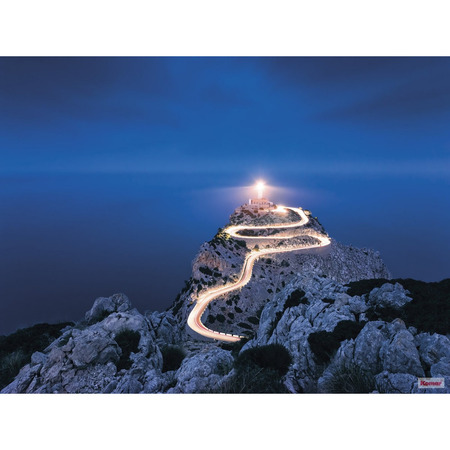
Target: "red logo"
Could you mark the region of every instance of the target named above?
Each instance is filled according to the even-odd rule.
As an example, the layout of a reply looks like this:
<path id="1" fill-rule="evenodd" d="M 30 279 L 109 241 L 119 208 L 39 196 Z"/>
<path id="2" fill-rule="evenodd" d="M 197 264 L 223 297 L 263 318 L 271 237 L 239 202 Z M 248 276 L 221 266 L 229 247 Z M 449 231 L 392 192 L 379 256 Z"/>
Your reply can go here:
<path id="1" fill-rule="evenodd" d="M 418 378 L 418 388 L 444 388 L 445 386 L 445 382 L 444 378 Z"/>

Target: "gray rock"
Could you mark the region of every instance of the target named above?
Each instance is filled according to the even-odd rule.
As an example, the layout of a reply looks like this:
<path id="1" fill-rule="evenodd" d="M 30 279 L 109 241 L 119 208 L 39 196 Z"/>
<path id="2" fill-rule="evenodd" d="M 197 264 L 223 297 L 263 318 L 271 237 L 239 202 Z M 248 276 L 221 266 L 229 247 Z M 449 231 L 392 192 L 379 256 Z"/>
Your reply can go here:
<path id="1" fill-rule="evenodd" d="M 152 329 L 155 331 L 156 341 L 159 345 L 179 345 L 183 340 L 184 335 L 183 328 L 170 311 L 166 311 L 164 312 L 154 312 L 146 315 Z"/>
<path id="2" fill-rule="evenodd" d="M 371 371 L 373 373 L 377 373 L 382 367 L 380 355 L 380 350 L 385 343 L 388 337 L 386 329 L 386 323 L 382 321 L 375 321 L 367 323 L 356 338 L 354 348 L 354 359 L 363 369 Z"/>
<path id="3" fill-rule="evenodd" d="M 47 357 L 48 356 L 41 352 L 34 352 L 31 357 L 31 365 L 41 364 L 41 365 L 45 364 Z"/>
<path id="4" fill-rule="evenodd" d="M 385 393 L 413 393 L 417 384 L 417 377 L 413 375 L 406 373 L 389 373 L 388 371 L 384 371 L 375 377 L 377 389 L 378 392 Z"/>
<path id="5" fill-rule="evenodd" d="M 190 357 L 185 358 L 177 372 L 176 375 L 178 381 L 176 387 L 181 392 L 187 393 L 202 392 L 214 389 L 222 378 L 229 373 L 232 368 L 234 360 L 230 352 L 214 346 L 204 348 L 204 349 Z"/>
<path id="6" fill-rule="evenodd" d="M 132 394 L 140 393 L 143 389 L 143 385 L 137 379 L 133 377 L 128 375 L 128 376 L 124 377 L 118 382 L 117 387 L 111 392 L 116 393 L 134 393 Z"/>
<path id="7" fill-rule="evenodd" d="M 88 323 L 94 323 L 104 318 L 107 314 L 115 312 L 125 312 L 131 310 L 131 304 L 127 296 L 121 293 L 119 293 L 107 298 L 103 297 L 97 298 L 94 303 L 93 307 L 86 313 L 85 318 Z"/>
<path id="8" fill-rule="evenodd" d="M 450 358 L 446 357 L 443 357 L 440 361 L 436 363 L 431 366 L 430 371 L 432 377 L 450 377 Z"/>
<path id="9" fill-rule="evenodd" d="M 8 385 L 1 390 L 1 393 L 25 393 L 30 385 L 31 385 L 38 375 L 41 366 L 37 365 L 31 366 L 28 364 L 23 367 L 19 372 L 15 379 Z"/>
<path id="10" fill-rule="evenodd" d="M 119 294 L 106 299 L 97 299 L 88 317 L 93 318 L 103 308 L 116 309 L 109 316 L 82 329 L 74 327 L 68 330 L 42 352 L 37 352 L 32 355 L 32 364 L 24 367 L 14 382 L 5 388 L 7 392 L 110 392 L 114 391 L 131 392 L 142 391 L 145 373 L 152 369 L 160 370 L 162 366 L 162 355 L 155 341 L 154 334 L 146 318 L 130 307 L 129 300 L 124 296 Z M 123 352 L 116 341 L 116 335 L 125 329 L 139 332 L 140 337 L 137 352 L 130 355 L 131 367 L 118 375 L 116 365 Z"/>
<path id="11" fill-rule="evenodd" d="M 415 336 L 414 340 L 419 352 L 420 358 L 425 365 L 429 367 L 438 362 L 443 358 L 450 358 L 450 341 L 448 337 L 436 333 L 432 334 L 428 333 L 420 333 Z"/>
<path id="12" fill-rule="evenodd" d="M 120 350 L 115 340 L 98 334 L 87 329 L 80 338 L 75 341 L 75 345 L 70 355 L 70 357 L 75 367 L 81 368 L 93 363 L 97 363 L 104 364 L 109 361 L 118 362 Z"/>
<path id="13" fill-rule="evenodd" d="M 393 373 L 406 373 L 420 377 L 425 376 L 424 371 L 420 363 L 419 354 L 414 344 L 414 338 L 410 332 L 405 329 L 400 330 L 388 341 L 384 343 L 380 351 L 380 356 L 383 363 L 383 369 Z"/>
<path id="14" fill-rule="evenodd" d="M 369 293 L 368 300 L 368 304 L 371 306 L 376 306 L 384 308 L 388 307 L 396 309 L 402 308 L 406 304 L 413 300 L 411 297 L 408 297 L 409 291 L 405 290 L 401 284 L 397 283 L 393 284 L 389 283 L 385 283 L 379 288 L 375 288 Z"/>

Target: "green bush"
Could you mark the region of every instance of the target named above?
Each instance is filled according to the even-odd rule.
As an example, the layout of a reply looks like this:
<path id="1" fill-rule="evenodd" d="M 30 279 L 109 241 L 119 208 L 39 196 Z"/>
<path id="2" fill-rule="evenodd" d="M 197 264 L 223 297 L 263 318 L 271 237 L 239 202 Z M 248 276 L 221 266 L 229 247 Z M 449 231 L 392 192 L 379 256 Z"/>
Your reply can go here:
<path id="1" fill-rule="evenodd" d="M 162 372 L 172 371 L 176 370 L 180 367 L 182 362 L 186 355 L 185 351 L 181 347 L 169 345 L 161 348 L 161 352 L 163 357 L 163 365 Z"/>
<path id="2" fill-rule="evenodd" d="M 379 319 L 387 321 L 391 321 L 395 318 L 400 318 L 405 321 L 406 325 L 416 327 L 418 331 L 443 334 L 450 334 L 450 279 L 445 279 L 439 282 L 426 282 L 410 279 L 395 279 L 391 280 L 377 279 L 370 279 L 350 283 L 346 286 L 350 287 L 347 292 L 350 295 L 361 295 L 369 293 L 373 288 L 378 287 L 386 283 L 394 284 L 398 282 L 409 291 L 412 301 L 399 309 L 373 307 L 367 311 L 367 317 L 371 320 Z"/>
<path id="3" fill-rule="evenodd" d="M 277 344 L 266 345 L 268 346 L 255 347 L 247 350 L 241 353 L 235 360 L 235 369 L 234 376 L 230 377 L 220 388 L 211 391 L 215 393 L 286 393 L 287 390 L 282 381 L 282 376 L 285 375 L 292 361 L 291 355 L 284 346 Z M 232 344 L 222 344 L 222 348 L 231 349 L 234 354 L 242 347 L 243 343 L 239 342 Z"/>
<path id="4" fill-rule="evenodd" d="M 61 330 L 67 326 L 74 326 L 73 322 L 62 322 L 64 323 L 51 324 L 45 323 L 37 324 L 31 327 L 20 329 L 13 333 L 7 336 L 0 336 L 0 390 L 14 380 L 14 378 L 22 367 L 30 362 L 32 353 L 38 351 L 42 351 L 52 342 L 61 335 Z"/>
<path id="5" fill-rule="evenodd" d="M 386 283 L 392 283 L 392 280 L 382 279 L 381 277 L 376 279 L 366 279 L 348 283 L 346 286 L 348 287 L 347 294 L 351 296 L 360 296 L 364 294 L 369 293 L 372 289 L 380 287 Z"/>
<path id="6" fill-rule="evenodd" d="M 241 369 L 237 372 L 223 384 L 219 388 L 211 390 L 210 393 L 234 393 L 238 394 L 279 393 L 286 393 L 288 392 L 277 372 L 270 369 L 262 369 L 255 366 L 248 367 L 248 366 Z"/>
<path id="7" fill-rule="evenodd" d="M 274 370 L 281 376 L 285 375 L 289 367 L 292 362 L 292 358 L 288 350 L 282 344 L 271 344 L 266 346 L 253 347 L 242 352 L 237 359 L 236 364 L 238 368 L 255 365 L 263 369 L 269 369 Z"/>
<path id="8" fill-rule="evenodd" d="M 312 351 L 316 358 L 317 362 L 322 363 L 328 362 L 333 354 L 339 347 L 342 341 L 349 339 L 355 339 L 365 324 L 365 322 L 356 322 L 348 320 L 345 320 L 338 323 L 332 332 L 320 331 L 311 333 L 308 337 L 308 342 Z"/>
<path id="9" fill-rule="evenodd" d="M 127 370 L 131 367 L 132 363 L 130 356 L 132 352 L 135 353 L 138 351 L 138 346 L 141 336 L 139 332 L 130 330 L 124 330 L 115 335 L 115 340 L 121 349 L 122 351 L 119 361 L 116 365 L 118 370 L 125 369 Z"/>
<path id="10" fill-rule="evenodd" d="M 212 276 L 213 275 L 213 271 L 209 268 L 204 266 L 200 266 L 202 267 L 199 267 L 199 271 L 206 275 Z"/>
<path id="11" fill-rule="evenodd" d="M 284 307 L 285 311 L 287 308 L 297 306 L 301 304 L 305 304 L 308 303 L 308 299 L 305 297 L 305 293 L 304 291 L 300 289 L 295 289 L 297 290 L 292 291 L 285 301 Z"/>
<path id="12" fill-rule="evenodd" d="M 323 385 L 326 392 L 329 393 L 370 393 L 374 391 L 376 387 L 376 384 L 374 375 L 368 371 L 363 370 L 361 367 L 354 362 L 351 362 L 346 364 L 344 363 L 333 368 L 329 376 L 325 380 Z"/>

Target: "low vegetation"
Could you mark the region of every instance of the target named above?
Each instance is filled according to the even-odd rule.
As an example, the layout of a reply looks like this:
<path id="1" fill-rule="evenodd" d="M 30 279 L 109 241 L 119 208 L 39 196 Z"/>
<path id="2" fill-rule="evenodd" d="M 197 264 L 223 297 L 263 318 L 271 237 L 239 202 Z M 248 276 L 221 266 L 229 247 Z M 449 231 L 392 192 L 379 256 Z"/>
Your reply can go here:
<path id="1" fill-rule="evenodd" d="M 354 362 L 343 363 L 333 368 L 330 374 L 325 379 L 323 386 L 327 393 L 372 393 L 376 388 L 376 384 L 374 375 L 368 371 L 362 369 L 359 365 Z"/>
<path id="2" fill-rule="evenodd" d="M 173 345 L 169 345 L 161 348 L 161 352 L 163 357 L 163 363 L 162 372 L 166 372 L 171 371 L 178 370 L 180 366 L 186 355 L 185 351 L 182 347 Z"/>
<path id="3" fill-rule="evenodd" d="M 283 383 L 282 378 L 287 372 L 289 367 L 292 362 L 292 357 L 286 348 L 278 343 L 259 347 L 254 347 L 244 351 L 235 359 L 234 368 L 234 375 L 218 389 L 213 392 L 219 393 L 286 393 L 287 390 Z"/>
<path id="4" fill-rule="evenodd" d="M 295 289 L 297 290 L 292 291 L 288 297 L 287 298 L 284 305 L 284 310 L 285 310 L 290 307 L 294 307 L 299 305 L 301 304 L 305 304 L 309 303 L 308 299 L 306 298 L 305 293 L 304 291 L 300 289 Z"/>
<path id="5" fill-rule="evenodd" d="M 308 336 L 308 340 L 311 350 L 314 354 L 318 363 L 328 363 L 331 357 L 339 347 L 342 341 L 349 339 L 354 339 L 359 333 L 364 326 L 366 322 L 356 322 L 349 320 L 345 320 L 338 323 L 332 332 L 323 331 L 313 332 Z"/>
<path id="6" fill-rule="evenodd" d="M 139 341 L 141 336 L 139 332 L 130 330 L 124 330 L 115 335 L 115 340 L 121 349 L 122 351 L 120 358 L 117 364 L 117 369 L 119 370 L 124 369 L 128 370 L 132 365 L 132 361 L 130 358 L 131 352 L 136 353 L 138 350 Z"/>
<path id="7" fill-rule="evenodd" d="M 350 287 L 347 292 L 350 296 L 367 294 L 373 289 L 387 283 L 393 284 L 398 283 L 410 292 L 410 295 L 413 300 L 400 309 L 396 310 L 389 308 L 372 308 L 366 313 L 369 320 L 375 320 L 379 319 L 389 321 L 395 318 L 401 318 L 407 325 L 416 327 L 418 331 L 443 334 L 450 334 L 450 279 L 445 279 L 439 282 L 426 282 L 410 279 L 395 279 L 391 280 L 381 279 L 369 279 L 350 283 L 346 286 Z"/>
<path id="8" fill-rule="evenodd" d="M 0 336 L 0 390 L 14 380 L 14 378 L 22 367 L 30 362 L 32 353 L 39 351 L 43 351 L 47 346 L 61 335 L 61 330 L 66 327 L 75 325 L 71 322 L 62 322 L 64 323 L 51 324 L 45 323 L 37 324 L 31 327 L 20 329 L 13 333 L 7 336 Z"/>

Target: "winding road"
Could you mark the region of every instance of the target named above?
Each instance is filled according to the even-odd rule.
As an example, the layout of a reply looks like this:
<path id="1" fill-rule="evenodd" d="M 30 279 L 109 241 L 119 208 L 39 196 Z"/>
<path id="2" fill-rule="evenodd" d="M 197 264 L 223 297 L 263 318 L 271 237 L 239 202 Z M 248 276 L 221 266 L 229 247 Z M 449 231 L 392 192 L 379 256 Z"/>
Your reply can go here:
<path id="1" fill-rule="evenodd" d="M 296 222 L 271 224 L 263 226 L 231 226 L 224 229 L 224 232 L 237 239 L 243 240 L 266 239 L 274 240 L 279 239 L 288 239 L 300 236 L 311 236 L 320 241 L 318 244 L 313 244 L 296 248 L 266 248 L 259 250 L 253 250 L 246 256 L 238 281 L 234 283 L 206 291 L 199 296 L 194 307 L 188 317 L 187 323 L 190 328 L 197 333 L 206 337 L 229 342 L 236 342 L 245 336 L 236 335 L 215 331 L 208 328 L 201 322 L 202 316 L 209 303 L 218 297 L 243 287 L 250 281 L 254 264 L 258 258 L 271 254 L 304 250 L 326 246 L 332 243 L 328 237 L 318 234 L 311 234 L 299 233 L 290 237 L 282 236 L 244 236 L 237 234 L 241 231 L 246 230 L 258 230 L 282 228 L 297 228 L 305 225 L 309 220 L 303 210 L 299 208 L 286 208 L 279 208 L 274 211 L 282 213 L 288 209 L 293 211 L 298 214 L 300 220 Z"/>

